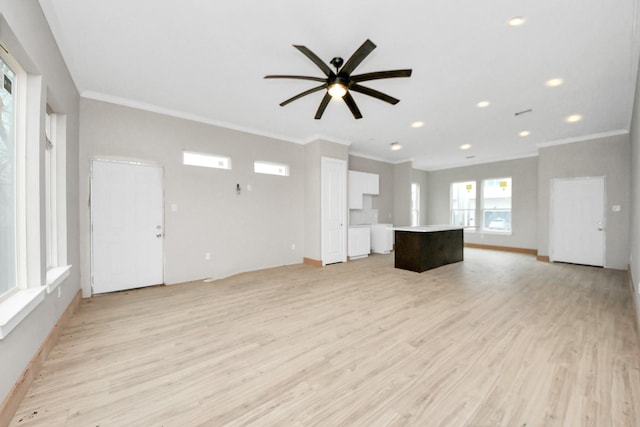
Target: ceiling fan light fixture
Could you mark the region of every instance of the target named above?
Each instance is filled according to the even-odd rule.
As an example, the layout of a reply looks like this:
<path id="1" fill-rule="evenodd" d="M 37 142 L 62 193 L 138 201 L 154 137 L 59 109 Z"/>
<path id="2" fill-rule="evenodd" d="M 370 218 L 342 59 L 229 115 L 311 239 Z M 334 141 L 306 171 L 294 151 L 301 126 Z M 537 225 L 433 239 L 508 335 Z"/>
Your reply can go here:
<path id="1" fill-rule="evenodd" d="M 339 83 L 334 83 L 330 85 L 329 85 L 327 90 L 329 94 L 330 95 L 334 98 L 342 98 L 347 93 L 347 89 L 343 84 Z"/>

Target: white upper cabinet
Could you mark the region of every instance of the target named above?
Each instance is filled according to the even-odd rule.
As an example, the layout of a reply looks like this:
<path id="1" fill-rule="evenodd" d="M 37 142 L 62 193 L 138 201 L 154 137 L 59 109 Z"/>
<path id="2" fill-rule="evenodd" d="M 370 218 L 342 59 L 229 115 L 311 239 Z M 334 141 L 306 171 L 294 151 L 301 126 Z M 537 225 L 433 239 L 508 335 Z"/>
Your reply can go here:
<path id="1" fill-rule="evenodd" d="M 349 192 L 349 209 L 363 209 L 363 195 L 366 194 L 379 195 L 379 175 L 356 171 L 348 171 L 349 182 L 348 186 Z"/>

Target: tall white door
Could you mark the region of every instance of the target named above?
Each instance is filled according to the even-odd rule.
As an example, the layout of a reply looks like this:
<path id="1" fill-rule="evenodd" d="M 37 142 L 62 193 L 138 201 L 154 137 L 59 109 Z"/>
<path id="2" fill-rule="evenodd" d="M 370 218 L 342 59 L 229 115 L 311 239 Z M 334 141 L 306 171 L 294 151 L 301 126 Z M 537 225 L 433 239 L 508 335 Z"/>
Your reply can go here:
<path id="1" fill-rule="evenodd" d="M 163 283 L 163 168 L 156 166 L 104 161 L 92 161 L 91 190 L 92 262 L 92 285 L 94 294 L 130 289 Z"/>
<path id="2" fill-rule="evenodd" d="M 550 261 L 556 261 L 597 266 L 604 266 L 605 246 L 605 180 L 603 176 L 593 178 L 563 179 L 553 179 L 551 185 L 550 224 Z"/>
<path id="3" fill-rule="evenodd" d="M 321 162 L 321 253 L 323 265 L 346 261 L 346 233 L 347 229 L 346 206 L 346 182 L 347 168 L 346 161 L 332 158 L 322 157 Z"/>

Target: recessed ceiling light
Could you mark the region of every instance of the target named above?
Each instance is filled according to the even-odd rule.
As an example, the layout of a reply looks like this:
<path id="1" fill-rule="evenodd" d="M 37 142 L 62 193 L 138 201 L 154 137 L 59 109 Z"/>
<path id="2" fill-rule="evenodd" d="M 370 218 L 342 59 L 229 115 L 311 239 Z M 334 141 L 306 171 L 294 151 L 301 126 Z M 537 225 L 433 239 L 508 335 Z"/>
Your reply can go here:
<path id="1" fill-rule="evenodd" d="M 390 145 L 390 149 L 394 151 L 398 151 L 398 150 L 402 149 L 402 145 L 401 145 L 397 142 L 392 142 Z"/>
<path id="2" fill-rule="evenodd" d="M 518 16 L 519 17 L 514 17 L 508 20 L 507 23 L 510 26 L 514 27 L 523 25 L 525 22 L 525 21 L 524 17 Z"/>
<path id="3" fill-rule="evenodd" d="M 420 121 L 415 121 L 417 122 L 413 122 L 411 125 L 412 128 L 419 128 L 424 126 L 424 122 Z"/>
<path id="4" fill-rule="evenodd" d="M 458 147 L 462 150 L 467 150 L 471 148 L 472 147 L 471 144 L 465 144 Z"/>
<path id="5" fill-rule="evenodd" d="M 488 101 L 482 101 L 480 102 L 479 102 L 475 105 L 479 108 L 484 108 L 489 106 L 490 104 L 490 102 Z"/>
<path id="6" fill-rule="evenodd" d="M 569 123 L 573 123 L 581 121 L 583 117 L 581 115 L 577 114 L 573 114 L 565 118 L 565 122 Z"/>
<path id="7" fill-rule="evenodd" d="M 556 87 L 562 85 L 564 82 L 562 78 L 553 78 L 546 81 L 545 84 L 548 87 Z"/>
<path id="8" fill-rule="evenodd" d="M 524 137 L 528 136 L 530 135 L 530 131 L 524 130 L 520 132 L 519 131 L 519 136 Z"/>

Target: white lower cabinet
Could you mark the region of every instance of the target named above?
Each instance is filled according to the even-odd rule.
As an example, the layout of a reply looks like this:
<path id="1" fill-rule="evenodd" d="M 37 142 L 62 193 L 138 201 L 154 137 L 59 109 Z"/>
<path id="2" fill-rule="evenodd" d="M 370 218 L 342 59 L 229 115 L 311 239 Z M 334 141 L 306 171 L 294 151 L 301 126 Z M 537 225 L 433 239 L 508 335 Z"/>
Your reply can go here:
<path id="1" fill-rule="evenodd" d="M 371 226 L 351 226 L 348 230 L 348 253 L 350 260 L 366 257 L 369 255 L 371 247 Z"/>

